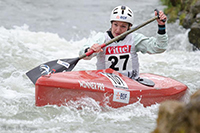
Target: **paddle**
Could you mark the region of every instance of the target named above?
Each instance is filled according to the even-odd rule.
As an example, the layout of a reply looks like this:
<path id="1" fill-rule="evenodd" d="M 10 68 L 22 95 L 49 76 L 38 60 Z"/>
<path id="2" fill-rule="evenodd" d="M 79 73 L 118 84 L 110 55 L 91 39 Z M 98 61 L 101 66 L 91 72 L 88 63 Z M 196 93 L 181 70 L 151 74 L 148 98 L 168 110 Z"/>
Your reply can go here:
<path id="1" fill-rule="evenodd" d="M 94 53 L 94 51 L 90 51 L 76 58 L 68 59 L 64 59 L 54 60 L 43 64 L 38 66 L 31 70 L 26 73 L 26 74 L 31 81 L 35 84 L 38 78 L 42 76 L 42 75 L 46 75 L 48 74 L 61 72 L 66 71 L 70 71 L 75 67 L 79 60 L 85 58 L 87 56 L 89 56 Z M 152 18 L 141 24 L 129 30 L 118 36 L 103 44 L 101 44 L 101 48 L 102 48 L 114 42 L 119 40 L 120 39 L 133 32 L 146 25 L 150 23 L 158 18 L 158 16 L 157 16 L 153 18 Z"/>

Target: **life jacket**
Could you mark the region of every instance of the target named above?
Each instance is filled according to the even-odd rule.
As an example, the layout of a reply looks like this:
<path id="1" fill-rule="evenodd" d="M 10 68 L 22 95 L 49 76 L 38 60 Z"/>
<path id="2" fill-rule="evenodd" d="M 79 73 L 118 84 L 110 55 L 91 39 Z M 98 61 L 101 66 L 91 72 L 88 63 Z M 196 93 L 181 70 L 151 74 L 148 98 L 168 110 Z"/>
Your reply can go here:
<path id="1" fill-rule="evenodd" d="M 98 53 L 97 56 L 97 68 L 98 70 L 102 69 L 111 68 L 123 74 L 124 75 L 129 77 L 133 79 L 137 79 L 139 76 L 139 67 L 138 56 L 135 49 L 134 38 L 133 34 L 130 34 L 126 36 L 126 37 L 119 41 L 114 42 L 103 48 L 103 52 Z M 105 33 L 105 42 L 107 42 L 112 39 L 111 38 L 108 33 Z"/>

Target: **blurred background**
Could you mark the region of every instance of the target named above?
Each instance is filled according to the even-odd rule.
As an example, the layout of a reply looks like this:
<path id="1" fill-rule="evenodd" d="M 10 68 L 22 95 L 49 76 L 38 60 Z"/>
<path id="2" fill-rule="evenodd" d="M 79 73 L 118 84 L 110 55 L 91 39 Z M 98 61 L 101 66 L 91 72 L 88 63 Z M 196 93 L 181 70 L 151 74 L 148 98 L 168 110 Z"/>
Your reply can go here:
<path id="1" fill-rule="evenodd" d="M 110 28 L 109 18 L 112 9 L 119 5 L 128 5 L 134 12 L 134 27 L 154 17 L 154 9 L 163 10 L 165 6 L 158 0 L 106 0 L 97 1 L 89 0 L 34 0 L 0 0 L 0 107 L 0 129 L 2 133 L 17 132 L 40 132 L 44 133 L 51 132 L 99 133 L 103 132 L 111 133 L 127 132 L 136 133 L 147 133 L 153 131 L 156 125 L 156 121 L 159 103 L 145 108 L 138 102 L 122 108 L 116 109 L 107 107 L 105 108 L 100 107 L 97 102 L 90 98 L 85 98 L 75 102 L 71 101 L 70 106 L 63 106 L 59 107 L 55 106 L 35 107 L 35 87 L 26 76 L 25 73 L 31 69 L 45 62 L 56 59 L 65 58 L 78 57 L 78 53 L 81 48 L 86 42 L 90 38 L 98 32 L 104 32 Z M 190 95 L 194 93 L 200 86 L 199 76 L 200 72 L 199 65 L 200 67 L 199 51 L 192 51 L 192 46 L 189 42 L 187 36 L 189 31 L 180 26 L 178 20 L 173 23 L 167 24 L 167 32 L 169 36 L 169 45 L 166 52 L 158 55 L 139 54 L 140 66 L 140 72 L 145 73 L 152 73 L 157 74 L 175 79 L 185 84 L 189 87 L 187 94 L 182 101 L 187 101 Z M 73 71 L 82 70 L 89 70 L 96 69 L 95 64 L 96 60 L 95 58 L 89 61 L 80 60 Z M 157 31 L 157 23 L 156 21 L 136 31 L 147 36 L 155 36 Z M 82 110 L 77 109 L 78 106 L 82 106 Z"/>

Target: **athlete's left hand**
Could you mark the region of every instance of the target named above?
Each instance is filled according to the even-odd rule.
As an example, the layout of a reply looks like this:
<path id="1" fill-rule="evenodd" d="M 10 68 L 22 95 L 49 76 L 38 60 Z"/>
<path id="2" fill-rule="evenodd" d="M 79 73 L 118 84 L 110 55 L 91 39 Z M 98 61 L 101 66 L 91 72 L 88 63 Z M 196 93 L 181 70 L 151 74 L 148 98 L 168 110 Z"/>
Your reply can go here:
<path id="1" fill-rule="evenodd" d="M 157 19 L 158 25 L 165 25 L 166 19 L 167 21 L 167 16 L 162 12 L 164 11 L 159 11 L 159 19 Z M 157 16 L 157 11 L 155 11 L 155 16 Z M 163 22 L 163 20 L 164 20 L 164 21 Z"/>

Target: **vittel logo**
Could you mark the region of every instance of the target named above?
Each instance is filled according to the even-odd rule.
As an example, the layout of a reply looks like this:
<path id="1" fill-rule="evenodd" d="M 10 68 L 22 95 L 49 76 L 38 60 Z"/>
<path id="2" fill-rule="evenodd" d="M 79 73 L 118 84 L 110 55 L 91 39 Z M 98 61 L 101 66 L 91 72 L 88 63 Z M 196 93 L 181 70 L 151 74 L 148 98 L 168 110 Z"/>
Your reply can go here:
<path id="1" fill-rule="evenodd" d="M 123 46 L 110 46 L 106 48 L 106 53 L 107 55 L 114 54 L 119 54 L 126 53 L 130 53 L 131 47 L 131 45 L 125 45 Z"/>

